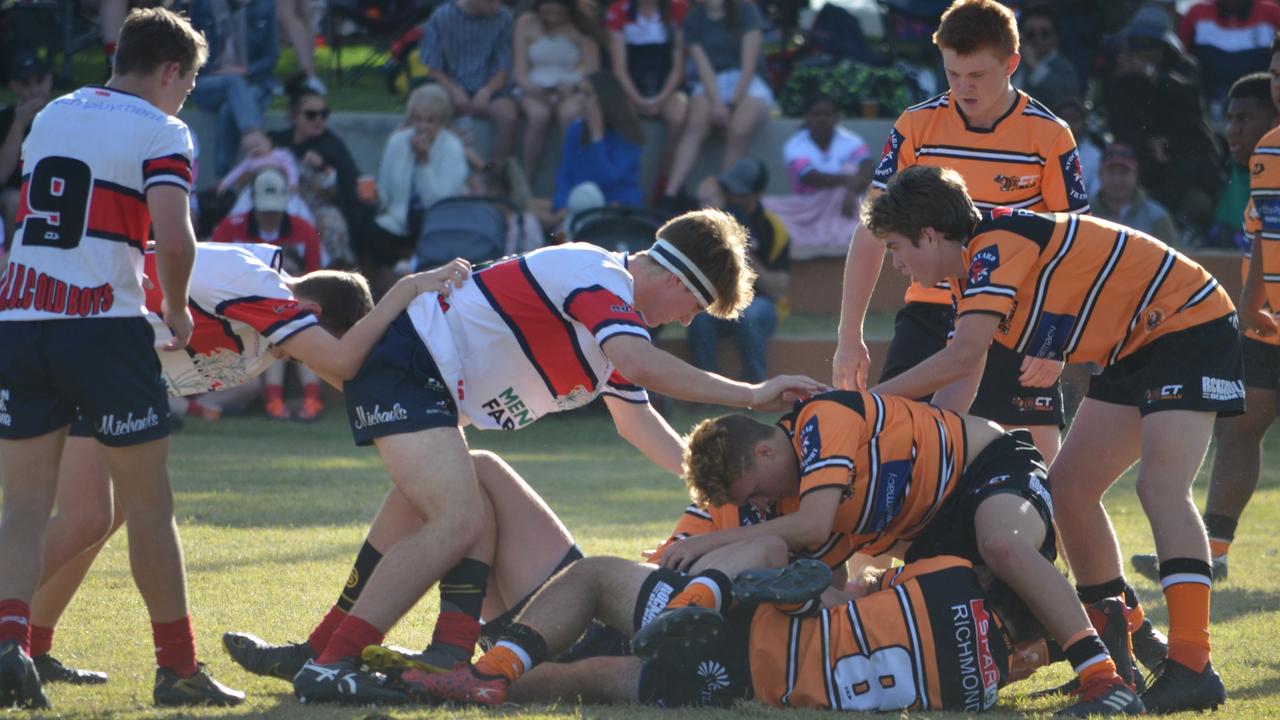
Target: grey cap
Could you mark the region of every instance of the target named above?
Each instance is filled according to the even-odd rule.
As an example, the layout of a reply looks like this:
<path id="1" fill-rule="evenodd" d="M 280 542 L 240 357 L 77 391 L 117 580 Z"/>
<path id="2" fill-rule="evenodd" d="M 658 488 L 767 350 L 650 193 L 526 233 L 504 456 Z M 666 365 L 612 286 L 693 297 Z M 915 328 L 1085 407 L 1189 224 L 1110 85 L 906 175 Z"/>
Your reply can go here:
<path id="1" fill-rule="evenodd" d="M 738 161 L 727 171 L 716 177 L 727 192 L 734 195 L 745 195 L 763 191 L 768 179 L 767 170 L 762 162 L 749 156 Z"/>

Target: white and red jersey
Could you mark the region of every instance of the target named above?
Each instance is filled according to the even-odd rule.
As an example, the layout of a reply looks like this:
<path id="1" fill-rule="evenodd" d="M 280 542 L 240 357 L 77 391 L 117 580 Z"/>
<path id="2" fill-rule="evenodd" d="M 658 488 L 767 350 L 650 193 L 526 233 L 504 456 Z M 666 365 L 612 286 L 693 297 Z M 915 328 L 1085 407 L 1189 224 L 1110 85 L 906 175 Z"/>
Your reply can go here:
<path id="1" fill-rule="evenodd" d="M 638 404 L 648 402 L 647 393 L 620 376 L 601 348 L 609 339 L 623 334 L 650 340 L 647 326 L 633 304 L 633 279 L 626 266 L 626 256 L 583 243 L 569 243 L 506 259 L 475 272 L 470 280 L 445 299 L 434 293 L 423 294 L 409 305 L 410 317 L 456 401 L 461 423 L 484 429 L 518 429 L 547 414 L 583 406 L 604 392 Z"/>
<path id="2" fill-rule="evenodd" d="M 275 359 L 269 350 L 300 331 L 319 324 L 315 315 L 296 301 L 280 269 L 281 248 L 264 244 L 199 243 L 190 288 L 189 306 L 195 325 L 189 344 L 183 351 L 159 352 L 164 382 L 170 395 L 190 395 L 239 385 L 262 373 Z M 146 274 L 153 280 L 147 292 L 147 306 L 158 349 L 173 336 L 161 318 L 162 293 L 155 272 L 155 255 L 146 255 Z"/>
<path id="3" fill-rule="evenodd" d="M 103 87 L 87 86 L 51 102 L 36 117 L 22 150 L 22 186 L 16 233 L 6 272 L 0 286 L 0 320 L 41 320 L 92 317 L 127 317 L 145 315 L 142 285 L 143 255 L 151 226 L 145 192 L 160 184 L 174 185 L 190 193 L 192 142 L 187 125 L 137 96 Z"/>

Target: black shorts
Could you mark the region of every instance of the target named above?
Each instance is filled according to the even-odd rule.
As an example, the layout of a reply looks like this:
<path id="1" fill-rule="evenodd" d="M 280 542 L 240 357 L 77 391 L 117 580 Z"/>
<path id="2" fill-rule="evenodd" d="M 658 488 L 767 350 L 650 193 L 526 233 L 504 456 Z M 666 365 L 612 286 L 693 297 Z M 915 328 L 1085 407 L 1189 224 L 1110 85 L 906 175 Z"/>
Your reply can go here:
<path id="1" fill-rule="evenodd" d="M 1243 377 L 1246 388 L 1256 388 L 1273 391 L 1280 390 L 1280 345 L 1269 344 L 1247 336 L 1241 337 L 1243 368 Z"/>
<path id="2" fill-rule="evenodd" d="M 749 637 L 751 620 L 758 606 L 753 603 L 739 603 L 726 613 L 724 626 L 713 645 L 691 655 L 686 662 L 675 663 L 658 661 L 645 662 L 641 672 L 638 693 L 640 704 L 662 707 L 730 706 L 737 700 L 752 698 L 752 689 L 749 662 Z M 635 620 L 637 629 L 663 609 L 669 600 L 689 583 L 691 577 L 665 568 L 658 568 L 646 579 L 637 598 Z"/>
<path id="3" fill-rule="evenodd" d="M 135 445 L 166 437 L 170 434 L 170 412 L 159 360 L 154 347 L 154 332 L 145 317 L 0 322 L 0 439 L 18 440 L 40 436 L 70 425 L 82 413 L 90 435 L 105 445 L 120 447 Z"/>
<path id="4" fill-rule="evenodd" d="M 1023 387 L 1019 381 L 1023 355 L 994 342 L 989 350 L 981 382 L 969 414 L 1010 426 L 1030 426 L 1049 425 L 1062 427 L 1064 423 L 1063 401 L 1060 382 L 1046 388 Z M 913 302 L 904 306 L 895 316 L 895 333 L 888 350 L 879 382 L 884 382 L 917 365 L 944 348 L 954 320 L 954 312 L 949 305 Z M 929 402 L 931 396 L 919 400 Z"/>
<path id="5" fill-rule="evenodd" d="M 1056 560 L 1056 547 L 1047 469 L 1040 453 L 1033 444 L 1030 433 L 1024 430 L 1013 430 L 994 440 L 970 462 L 953 493 L 922 533 L 912 541 L 904 559 L 906 563 L 942 555 L 960 556 L 978 565 L 985 565 L 976 538 L 976 511 L 987 498 L 1008 492 L 1025 499 L 1035 507 L 1045 524 L 1045 539 L 1038 551 L 1049 561 Z"/>
<path id="6" fill-rule="evenodd" d="M 1137 407 L 1143 416 L 1165 410 L 1186 410 L 1215 412 L 1219 415 L 1237 415 L 1243 412 L 1245 400 L 1243 359 L 1236 315 L 1232 314 L 1161 337 L 1092 376 L 1086 397 L 1113 404 Z"/>
<path id="7" fill-rule="evenodd" d="M 375 345 L 356 376 L 346 383 L 343 390 L 354 438 L 358 446 L 371 445 L 376 438 L 442 427 L 457 427 L 459 418 L 455 403 L 428 349 L 421 339 L 406 311 L 399 316 Z"/>

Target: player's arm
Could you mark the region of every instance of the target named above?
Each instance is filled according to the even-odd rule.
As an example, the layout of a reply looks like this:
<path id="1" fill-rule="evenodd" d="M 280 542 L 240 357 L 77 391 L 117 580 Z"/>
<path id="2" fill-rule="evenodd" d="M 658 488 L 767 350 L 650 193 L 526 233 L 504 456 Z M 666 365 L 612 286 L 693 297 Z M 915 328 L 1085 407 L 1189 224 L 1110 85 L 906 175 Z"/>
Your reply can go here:
<path id="1" fill-rule="evenodd" d="M 648 339 L 628 334 L 610 336 L 602 346 L 602 351 L 623 376 L 645 389 L 687 401 L 762 409 L 785 404 L 799 398 L 819 393 L 826 389 L 821 383 L 801 375 L 779 375 L 765 382 L 752 384 L 740 382 L 700 370 L 651 344 Z"/>
<path id="2" fill-rule="evenodd" d="M 966 412 L 974 397 L 985 363 L 986 355 L 997 330 L 1002 316 L 985 312 L 971 312 L 958 317 L 953 339 L 946 347 L 910 370 L 873 388 L 872 392 L 914 398 L 926 396 L 954 383 L 964 382 L 972 388 L 958 387 L 951 390 L 944 397 L 955 406 L 942 405 L 936 397 L 935 404 L 959 412 Z"/>
<path id="3" fill-rule="evenodd" d="M 859 224 L 853 234 L 847 256 L 843 276 L 837 348 L 833 360 L 833 384 L 840 389 L 865 389 L 871 360 L 863 335 L 864 320 L 884 261 L 885 248 L 863 224 Z"/>
<path id="4" fill-rule="evenodd" d="M 615 424 L 617 433 L 658 466 L 677 476 L 682 473 L 682 458 L 685 445 L 680 437 L 660 414 L 648 403 L 636 403 L 607 395 L 603 398 Z"/>
<path id="5" fill-rule="evenodd" d="M 164 350 L 177 350 L 187 346 L 193 327 L 193 321 L 188 307 L 189 285 L 196 254 L 196 239 L 190 220 L 187 191 L 173 184 L 157 183 L 146 190 L 146 198 L 154 232 L 157 276 L 164 296 L 164 320 L 175 336 L 164 346 Z"/>
<path id="6" fill-rule="evenodd" d="M 306 365 L 334 387 L 341 389 L 343 383 L 356 375 L 374 345 L 385 333 L 391 324 L 408 306 L 410 302 L 420 294 L 433 291 L 447 294 L 456 283 L 460 282 L 469 275 L 470 265 L 465 260 L 457 259 L 439 268 L 407 276 L 398 281 L 383 297 L 369 314 L 363 317 L 339 339 L 317 325 L 301 331 L 281 342 L 280 347 L 287 354 Z"/>
<path id="7" fill-rule="evenodd" d="M 1252 236 L 1250 257 L 1246 279 L 1240 295 L 1239 306 L 1240 321 L 1246 330 L 1253 330 L 1263 336 L 1274 336 L 1277 331 L 1277 323 L 1274 317 L 1263 309 L 1265 302 L 1265 285 L 1263 269 L 1263 248 L 1264 242 L 1259 231 Z"/>

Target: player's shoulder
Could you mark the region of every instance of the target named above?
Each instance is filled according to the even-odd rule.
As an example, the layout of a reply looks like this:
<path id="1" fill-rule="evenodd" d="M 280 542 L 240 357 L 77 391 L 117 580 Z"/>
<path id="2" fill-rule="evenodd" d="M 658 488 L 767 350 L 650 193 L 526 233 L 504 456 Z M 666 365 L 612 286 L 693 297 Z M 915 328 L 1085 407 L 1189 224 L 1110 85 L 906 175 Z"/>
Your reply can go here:
<path id="1" fill-rule="evenodd" d="M 1018 115 L 1027 125 L 1055 136 L 1064 133 L 1070 133 L 1069 125 L 1063 120 L 1057 116 L 1045 105 L 1029 95 L 1022 93 L 1025 100 Z"/>
<path id="2" fill-rule="evenodd" d="M 810 417 L 827 418 L 836 418 L 846 416 L 851 412 L 865 417 L 867 405 L 877 403 L 877 396 L 865 391 L 853 390 L 832 390 L 813 396 L 797 404 L 795 415 L 797 420 Z"/>
<path id="3" fill-rule="evenodd" d="M 1009 236 L 1021 237 L 1030 240 L 1043 247 L 1048 244 L 1057 226 L 1058 218 L 1054 213 L 1040 213 L 1027 210 L 999 207 L 987 212 L 983 212 L 980 221 L 975 227 L 971 244 L 975 246 L 994 243 Z"/>
<path id="4" fill-rule="evenodd" d="M 950 92 L 945 92 L 924 101 L 907 107 L 901 117 L 904 118 L 909 118 L 914 115 L 925 116 L 930 114 L 934 111 L 950 107 Z"/>
<path id="5" fill-rule="evenodd" d="M 1276 126 L 1262 136 L 1255 147 L 1253 154 L 1267 156 L 1274 161 L 1275 158 L 1280 157 L 1280 126 Z"/>

